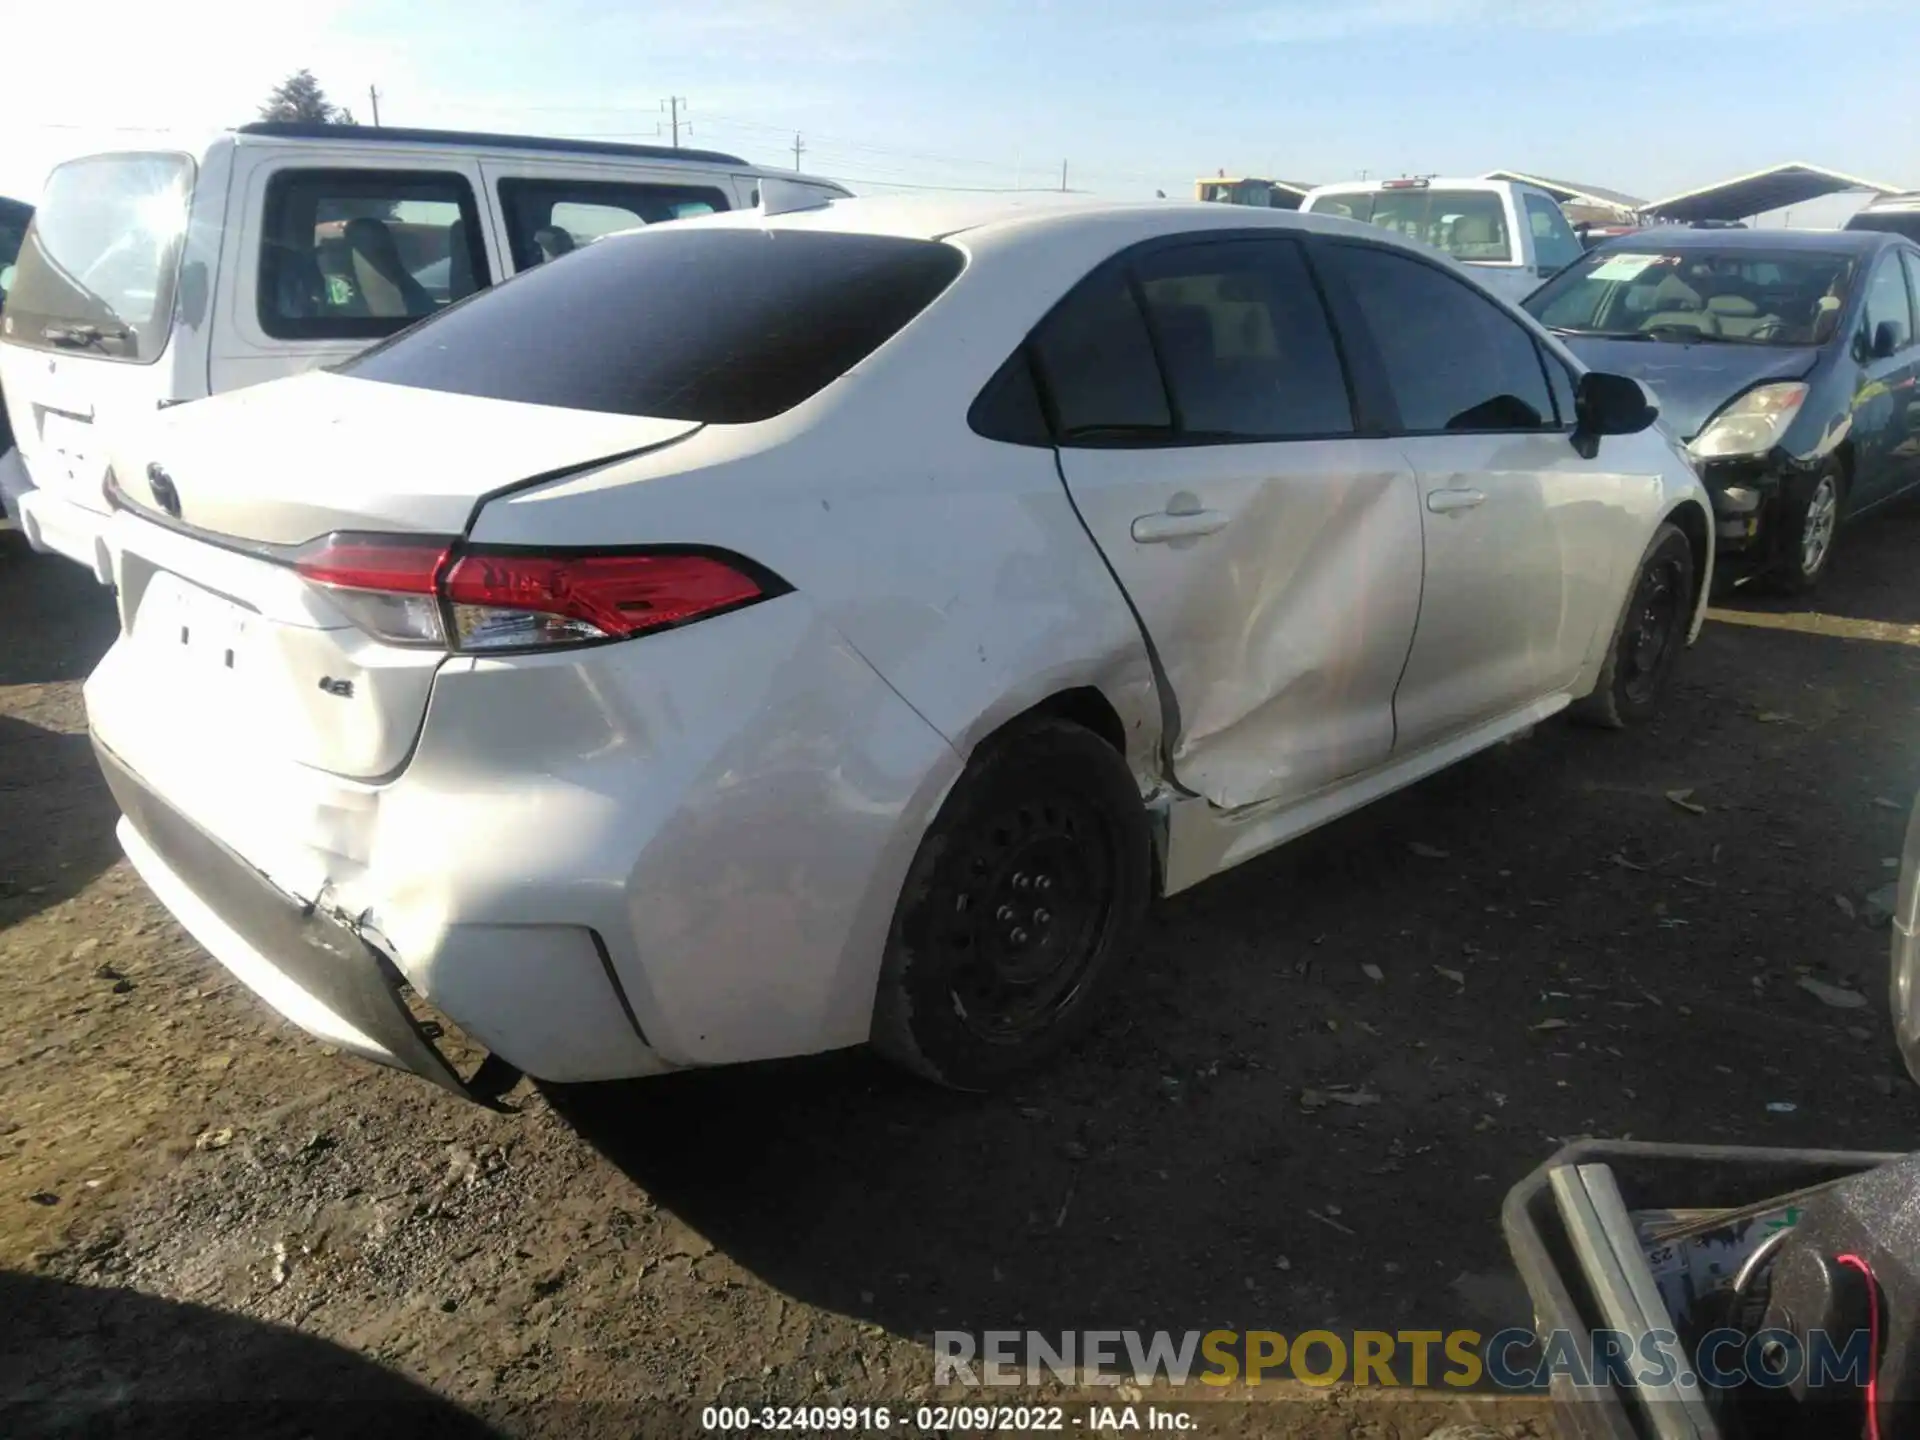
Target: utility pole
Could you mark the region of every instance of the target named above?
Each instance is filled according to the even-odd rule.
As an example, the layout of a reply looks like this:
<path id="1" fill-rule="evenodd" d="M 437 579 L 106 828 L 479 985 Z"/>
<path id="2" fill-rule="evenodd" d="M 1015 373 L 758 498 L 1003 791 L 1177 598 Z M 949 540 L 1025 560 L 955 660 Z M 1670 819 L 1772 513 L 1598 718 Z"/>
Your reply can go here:
<path id="1" fill-rule="evenodd" d="M 379 104 L 379 93 L 375 85 L 369 84 L 369 96 L 373 126 L 380 127 Z"/>
<path id="2" fill-rule="evenodd" d="M 670 117 L 670 131 L 673 148 L 679 148 L 681 123 L 679 117 L 681 108 L 687 106 L 688 102 L 685 97 L 671 96 L 661 102 L 663 108 L 668 110 Z"/>
<path id="3" fill-rule="evenodd" d="M 794 168 L 797 173 L 801 168 L 801 158 L 806 149 L 804 142 L 800 133 L 796 132 L 792 148 L 794 156 Z"/>
<path id="4" fill-rule="evenodd" d="M 1062 165 L 1060 190 L 1064 194 L 1067 190 L 1068 162 L 1063 159 Z"/>

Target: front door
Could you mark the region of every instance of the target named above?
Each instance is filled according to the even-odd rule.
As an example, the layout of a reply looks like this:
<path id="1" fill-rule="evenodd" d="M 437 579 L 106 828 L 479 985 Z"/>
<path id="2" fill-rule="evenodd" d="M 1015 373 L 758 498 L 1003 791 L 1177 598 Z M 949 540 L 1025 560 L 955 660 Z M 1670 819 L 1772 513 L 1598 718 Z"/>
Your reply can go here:
<path id="1" fill-rule="evenodd" d="M 1394 747 L 1393 692 L 1413 636 L 1421 584 L 1421 519 L 1413 472 L 1392 440 L 1358 438 L 1349 388 L 1324 308 L 1296 241 L 1263 239 L 1190 242 L 1148 250 L 1097 272 L 1063 303 L 1035 337 L 1035 362 L 1054 411 L 1063 477 L 1078 511 L 1140 617 L 1170 702 L 1168 760 L 1177 783 L 1225 808 L 1298 799 L 1385 761 Z"/>
<path id="2" fill-rule="evenodd" d="M 1520 323 L 1441 267 L 1385 247 L 1340 241 L 1322 247 L 1342 319 L 1377 367 L 1396 413 L 1394 429 L 1418 481 L 1426 570 L 1418 626 L 1394 703 L 1400 750 L 1421 749 L 1504 717 L 1574 682 L 1618 582 L 1611 569 L 1626 522 L 1620 503 L 1625 477 L 1573 450 L 1570 383 L 1549 385 L 1551 358 Z"/>

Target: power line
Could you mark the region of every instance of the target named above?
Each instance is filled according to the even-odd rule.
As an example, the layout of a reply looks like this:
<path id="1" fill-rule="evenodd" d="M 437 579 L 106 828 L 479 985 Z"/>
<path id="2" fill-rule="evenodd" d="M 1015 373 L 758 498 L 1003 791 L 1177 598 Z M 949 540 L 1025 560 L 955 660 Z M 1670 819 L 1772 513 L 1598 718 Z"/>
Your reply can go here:
<path id="1" fill-rule="evenodd" d="M 661 106 L 669 111 L 670 117 L 672 147 L 678 149 L 680 142 L 680 108 L 688 104 L 685 97 L 671 96 L 661 102 Z"/>
<path id="2" fill-rule="evenodd" d="M 801 168 L 801 158 L 806 149 L 805 144 L 800 133 L 795 132 L 792 148 L 794 159 L 794 168 L 797 173 Z"/>

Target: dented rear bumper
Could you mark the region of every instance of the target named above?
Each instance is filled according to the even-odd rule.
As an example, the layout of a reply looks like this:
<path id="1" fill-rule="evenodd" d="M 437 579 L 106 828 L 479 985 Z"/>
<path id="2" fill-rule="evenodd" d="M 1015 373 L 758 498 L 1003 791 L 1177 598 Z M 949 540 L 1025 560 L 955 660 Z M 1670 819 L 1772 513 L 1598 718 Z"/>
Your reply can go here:
<path id="1" fill-rule="evenodd" d="M 469 1098 L 488 1098 L 464 1081 L 412 1014 L 401 992 L 404 982 L 394 964 L 346 919 L 288 894 L 163 799 L 96 737 L 93 749 L 123 815 L 118 834 L 136 870 L 204 948 L 296 1025 L 366 1058 L 420 1075 Z"/>

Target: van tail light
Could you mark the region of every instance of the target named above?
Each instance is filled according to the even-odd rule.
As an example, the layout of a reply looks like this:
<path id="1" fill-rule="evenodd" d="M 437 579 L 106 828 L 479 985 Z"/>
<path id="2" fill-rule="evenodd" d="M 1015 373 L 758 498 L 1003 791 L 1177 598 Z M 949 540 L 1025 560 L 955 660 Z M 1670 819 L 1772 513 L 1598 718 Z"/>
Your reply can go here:
<path id="1" fill-rule="evenodd" d="M 611 551 L 549 550 L 514 547 L 460 548 L 455 540 L 335 533 L 301 550 L 292 561 L 297 574 L 322 588 L 356 626 L 389 643 L 483 653 L 544 649 L 622 639 L 707 618 L 786 591 L 785 583 L 741 558 L 717 551 L 676 547 Z"/>

